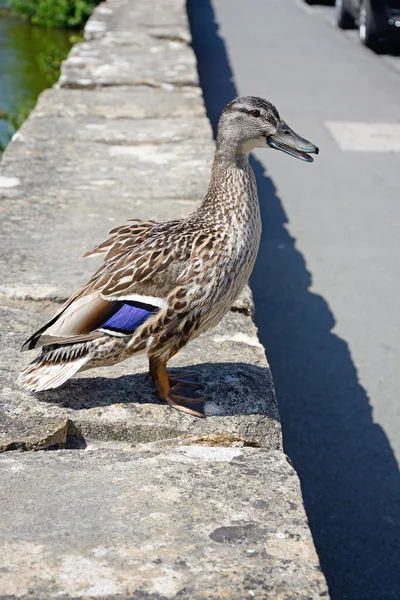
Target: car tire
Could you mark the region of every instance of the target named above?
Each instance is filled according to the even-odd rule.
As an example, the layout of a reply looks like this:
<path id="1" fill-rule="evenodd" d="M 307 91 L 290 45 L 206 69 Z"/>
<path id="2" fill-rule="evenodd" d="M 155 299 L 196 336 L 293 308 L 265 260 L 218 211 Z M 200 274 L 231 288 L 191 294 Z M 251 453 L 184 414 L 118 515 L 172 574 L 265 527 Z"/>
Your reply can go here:
<path id="1" fill-rule="evenodd" d="M 349 9 L 348 0 L 335 0 L 335 21 L 337 26 L 342 29 L 350 29 L 355 27 L 355 21 Z"/>
<path id="2" fill-rule="evenodd" d="M 375 20 L 375 17 L 372 9 L 370 0 L 362 0 L 360 8 L 359 25 L 359 38 L 361 43 L 365 46 L 376 51 L 379 47 L 379 39 L 377 35 Z"/>

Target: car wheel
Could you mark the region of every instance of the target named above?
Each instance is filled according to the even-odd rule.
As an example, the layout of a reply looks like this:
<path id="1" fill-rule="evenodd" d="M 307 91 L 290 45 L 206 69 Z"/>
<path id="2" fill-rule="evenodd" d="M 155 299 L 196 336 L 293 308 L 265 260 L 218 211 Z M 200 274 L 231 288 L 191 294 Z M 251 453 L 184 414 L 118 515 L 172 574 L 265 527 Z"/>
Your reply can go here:
<path id="1" fill-rule="evenodd" d="M 348 0 L 335 0 L 335 21 L 337 26 L 342 29 L 350 29 L 355 26 L 355 22 L 353 16 L 350 11 L 348 3 Z"/>
<path id="2" fill-rule="evenodd" d="M 360 9 L 359 24 L 359 37 L 362 44 L 367 47 L 375 50 L 378 49 L 379 44 L 379 40 L 377 35 L 375 21 L 375 17 L 371 5 L 370 0 L 362 0 Z"/>

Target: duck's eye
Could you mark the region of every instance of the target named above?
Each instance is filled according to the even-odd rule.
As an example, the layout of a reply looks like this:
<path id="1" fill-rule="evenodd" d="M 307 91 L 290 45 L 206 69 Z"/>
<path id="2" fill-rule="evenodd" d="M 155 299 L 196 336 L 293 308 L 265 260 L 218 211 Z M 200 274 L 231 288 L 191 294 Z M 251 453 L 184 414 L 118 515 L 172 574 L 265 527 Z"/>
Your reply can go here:
<path id="1" fill-rule="evenodd" d="M 254 117 L 259 117 L 260 115 L 260 111 L 258 110 L 254 110 L 250 111 L 250 114 Z"/>

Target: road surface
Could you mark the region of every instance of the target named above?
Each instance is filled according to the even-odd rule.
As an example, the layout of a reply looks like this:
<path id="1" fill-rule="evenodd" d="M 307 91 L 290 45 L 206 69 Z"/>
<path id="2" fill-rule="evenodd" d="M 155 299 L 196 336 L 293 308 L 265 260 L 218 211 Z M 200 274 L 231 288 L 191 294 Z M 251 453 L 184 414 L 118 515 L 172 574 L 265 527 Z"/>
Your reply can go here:
<path id="1" fill-rule="evenodd" d="M 290 127 L 319 146 L 322 151 L 312 166 L 271 150 L 257 150 L 253 165 L 257 175 L 264 228 L 259 258 L 251 281 L 256 303 L 257 324 L 272 367 L 283 426 L 285 448 L 300 476 L 307 512 L 321 562 L 334 600 L 400 600 L 400 481 L 398 464 L 400 453 L 400 57 L 377 55 L 359 45 L 355 32 L 344 33 L 332 26 L 332 8 L 306 5 L 298 0 L 189 0 L 189 14 L 208 113 L 214 126 L 223 105 L 236 95 L 260 95 L 274 102 Z"/>

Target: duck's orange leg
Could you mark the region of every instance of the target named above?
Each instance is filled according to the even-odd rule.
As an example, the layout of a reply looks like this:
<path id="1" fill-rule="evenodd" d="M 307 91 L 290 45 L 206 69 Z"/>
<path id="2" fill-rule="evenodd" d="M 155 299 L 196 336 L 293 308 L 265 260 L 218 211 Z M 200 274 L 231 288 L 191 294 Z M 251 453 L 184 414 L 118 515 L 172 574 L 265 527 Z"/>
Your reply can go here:
<path id="1" fill-rule="evenodd" d="M 174 409 L 199 417 L 205 417 L 205 413 L 194 409 L 187 405 L 201 405 L 206 402 L 206 398 L 193 398 L 177 394 L 178 389 L 185 387 L 186 382 L 183 380 L 178 381 L 171 389 L 170 381 L 174 378 L 169 378 L 166 367 L 166 362 L 151 358 L 149 360 L 149 368 L 151 377 L 156 387 L 159 399 L 168 403 Z"/>

